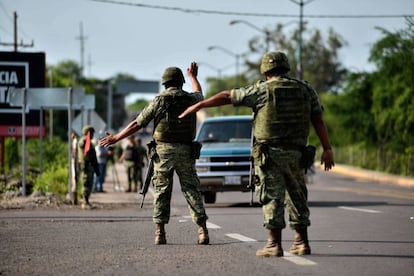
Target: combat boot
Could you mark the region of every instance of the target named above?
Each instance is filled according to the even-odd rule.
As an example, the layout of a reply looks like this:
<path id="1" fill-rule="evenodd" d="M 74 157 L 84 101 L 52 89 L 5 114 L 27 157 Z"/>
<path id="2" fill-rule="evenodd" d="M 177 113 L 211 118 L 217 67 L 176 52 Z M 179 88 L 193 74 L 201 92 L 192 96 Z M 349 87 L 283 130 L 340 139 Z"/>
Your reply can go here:
<path id="1" fill-rule="evenodd" d="M 268 257 L 272 256 L 279 257 L 283 256 L 283 250 L 281 240 L 281 235 L 282 229 L 270 229 L 269 232 L 269 236 L 266 245 L 261 249 L 257 250 L 256 255 L 257 256 L 264 257 Z"/>
<path id="2" fill-rule="evenodd" d="M 161 244 L 165 244 L 167 243 L 166 239 L 166 235 L 165 231 L 164 224 L 160 223 L 158 223 L 154 226 L 156 226 L 155 233 L 155 241 L 154 243 L 158 245 Z"/>
<path id="3" fill-rule="evenodd" d="M 206 245 L 209 244 L 209 237 L 208 230 L 206 225 L 206 221 L 205 221 L 202 223 L 198 224 L 198 244 Z"/>
<path id="4" fill-rule="evenodd" d="M 293 245 L 290 247 L 289 251 L 291 254 L 302 255 L 309 255 L 311 254 L 311 250 L 309 245 L 307 227 L 303 228 L 301 228 L 294 230 L 296 231 Z"/>
<path id="5" fill-rule="evenodd" d="M 127 193 L 131 192 L 131 185 L 129 182 L 128 187 L 128 189 L 124 191 Z"/>
<path id="6" fill-rule="evenodd" d="M 89 201 L 89 196 L 84 196 L 84 202 L 82 204 L 82 209 L 88 209 L 88 210 L 93 208 Z"/>

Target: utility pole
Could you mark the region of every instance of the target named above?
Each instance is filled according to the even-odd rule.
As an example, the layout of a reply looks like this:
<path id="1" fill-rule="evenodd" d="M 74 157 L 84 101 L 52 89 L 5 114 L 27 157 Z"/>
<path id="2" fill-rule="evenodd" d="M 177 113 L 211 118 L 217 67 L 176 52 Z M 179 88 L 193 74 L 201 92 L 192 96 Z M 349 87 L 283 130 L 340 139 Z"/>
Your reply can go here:
<path id="1" fill-rule="evenodd" d="M 299 5 L 300 7 L 299 23 L 299 27 L 298 52 L 298 63 L 297 70 L 298 78 L 302 80 L 303 78 L 303 74 L 302 55 L 302 47 L 303 41 L 302 43 L 303 23 L 303 9 L 304 5 L 305 5 L 315 0 L 309 0 L 305 2 L 302 0 L 299 1 L 295 0 L 289 0 Z"/>
<path id="2" fill-rule="evenodd" d="M 84 23 L 80 22 L 80 36 L 76 37 L 76 39 L 80 40 L 80 68 L 81 72 L 80 73 L 81 77 L 83 77 L 84 68 L 84 47 L 85 41 L 87 37 L 83 35 L 83 24 Z"/>
<path id="3" fill-rule="evenodd" d="M 14 48 L 14 52 L 16 52 L 18 51 L 18 47 L 33 47 L 34 45 L 33 39 L 31 43 L 32 44 L 24 44 L 22 40 L 19 44 L 18 41 L 18 32 L 17 19 L 18 17 L 16 12 L 13 13 L 14 21 L 14 39 L 13 43 L 1 43 L 0 41 L 0 45 L 7 46 L 13 46 Z"/>

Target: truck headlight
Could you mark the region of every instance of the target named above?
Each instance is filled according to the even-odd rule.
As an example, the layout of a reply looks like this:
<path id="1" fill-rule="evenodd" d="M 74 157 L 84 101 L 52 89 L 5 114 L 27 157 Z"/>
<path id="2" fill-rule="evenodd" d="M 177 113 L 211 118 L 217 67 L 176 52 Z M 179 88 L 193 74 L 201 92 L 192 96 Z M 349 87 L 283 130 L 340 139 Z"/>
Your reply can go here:
<path id="1" fill-rule="evenodd" d="M 210 162 L 208 157 L 200 157 L 196 162 L 196 168 L 197 172 L 207 172 L 209 170 L 208 166 L 205 166 L 202 164 Z"/>

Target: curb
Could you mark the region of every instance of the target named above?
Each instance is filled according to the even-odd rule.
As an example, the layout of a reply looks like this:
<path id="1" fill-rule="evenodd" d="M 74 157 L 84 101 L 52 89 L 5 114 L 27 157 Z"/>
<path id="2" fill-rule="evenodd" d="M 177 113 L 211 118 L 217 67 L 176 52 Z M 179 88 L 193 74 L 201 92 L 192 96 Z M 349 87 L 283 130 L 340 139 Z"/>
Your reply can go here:
<path id="1" fill-rule="evenodd" d="M 332 170 L 333 174 L 334 173 L 350 176 L 361 179 L 369 180 L 383 183 L 387 184 L 391 184 L 406 187 L 414 187 L 414 178 L 412 177 L 399 176 L 385 173 L 367 170 L 362 169 L 345 165 L 341 165 L 335 164 Z M 321 170 L 324 170 L 323 166 L 318 164 Z"/>

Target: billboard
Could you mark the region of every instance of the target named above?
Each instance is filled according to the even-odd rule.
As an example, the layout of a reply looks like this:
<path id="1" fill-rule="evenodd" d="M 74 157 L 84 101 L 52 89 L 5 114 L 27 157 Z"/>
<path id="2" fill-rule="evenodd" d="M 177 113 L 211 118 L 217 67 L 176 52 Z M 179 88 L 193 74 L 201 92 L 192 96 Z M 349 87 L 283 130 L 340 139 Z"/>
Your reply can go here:
<path id="1" fill-rule="evenodd" d="M 34 88 L 45 87 L 45 82 L 46 62 L 45 53 L 7 52 L 0 52 L 0 137 L 21 137 L 22 133 L 22 109 L 19 107 L 12 107 L 7 102 L 8 94 L 11 88 Z M 44 121 L 44 116 L 41 115 L 39 110 L 32 110 L 26 113 L 26 137 L 33 137 L 45 136 L 46 131 Z M 41 122 L 41 117 L 44 122 Z M 42 124 L 42 129 L 39 128 Z"/>

